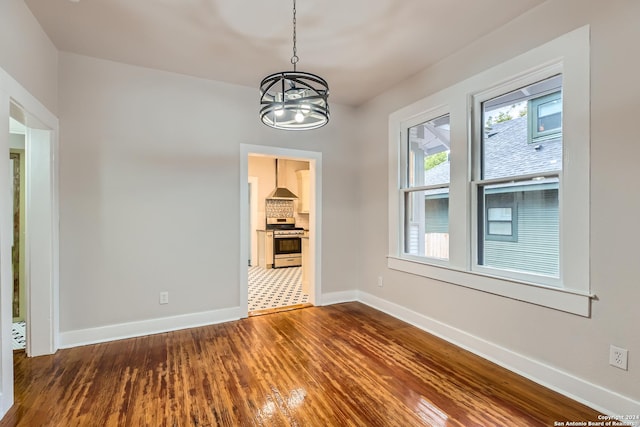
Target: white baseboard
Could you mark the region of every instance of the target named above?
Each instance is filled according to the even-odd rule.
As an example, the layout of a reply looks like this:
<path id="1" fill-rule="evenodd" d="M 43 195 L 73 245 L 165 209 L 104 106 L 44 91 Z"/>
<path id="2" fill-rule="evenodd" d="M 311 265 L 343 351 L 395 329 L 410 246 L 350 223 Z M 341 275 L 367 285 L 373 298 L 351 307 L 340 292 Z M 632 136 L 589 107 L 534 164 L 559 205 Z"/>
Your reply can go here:
<path id="1" fill-rule="evenodd" d="M 541 362 L 534 360 L 456 328 L 396 304 L 359 290 L 357 300 L 415 326 L 518 374 L 607 415 L 619 415 L 640 414 L 640 402 L 605 388 L 582 379 Z"/>
<path id="2" fill-rule="evenodd" d="M 111 341 L 160 333 L 226 322 L 241 318 L 240 307 L 229 308 L 196 313 L 145 320 L 64 332 L 60 332 L 60 348 L 68 348 Z"/>
<path id="3" fill-rule="evenodd" d="M 326 293 L 322 294 L 321 300 L 321 304 L 318 304 L 323 306 L 342 303 L 347 302 L 358 301 L 358 291 L 354 290 L 350 291 L 342 291 L 338 292 Z"/>
<path id="4" fill-rule="evenodd" d="M 202 326 L 236 320 L 246 316 L 242 315 L 240 307 L 232 308 L 182 315 L 152 319 L 71 331 L 61 332 L 59 336 L 59 348 L 68 348 L 148 335 Z M 357 291 L 353 290 L 322 294 L 321 305 L 328 305 L 356 301 L 358 296 Z"/>

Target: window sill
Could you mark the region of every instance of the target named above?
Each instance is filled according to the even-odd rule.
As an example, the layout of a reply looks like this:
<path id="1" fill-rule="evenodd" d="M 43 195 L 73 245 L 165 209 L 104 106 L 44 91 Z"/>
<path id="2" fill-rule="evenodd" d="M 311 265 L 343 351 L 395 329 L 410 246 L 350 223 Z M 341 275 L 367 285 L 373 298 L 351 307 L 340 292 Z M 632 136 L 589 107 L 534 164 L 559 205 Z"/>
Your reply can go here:
<path id="1" fill-rule="evenodd" d="M 485 292 L 558 310 L 586 317 L 590 317 L 590 305 L 593 295 L 581 293 L 576 291 L 541 285 L 537 285 L 500 278 L 439 266 L 392 256 L 388 256 L 388 268 L 461 286 Z"/>

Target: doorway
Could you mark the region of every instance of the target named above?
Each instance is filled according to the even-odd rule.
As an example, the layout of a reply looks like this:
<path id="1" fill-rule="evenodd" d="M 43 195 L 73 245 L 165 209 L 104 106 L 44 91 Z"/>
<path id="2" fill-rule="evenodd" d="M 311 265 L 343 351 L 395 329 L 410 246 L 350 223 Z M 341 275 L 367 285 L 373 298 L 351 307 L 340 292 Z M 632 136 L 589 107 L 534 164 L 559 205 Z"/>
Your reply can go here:
<path id="1" fill-rule="evenodd" d="M 10 157 L 11 126 L 13 121 L 24 127 L 24 155 L 20 162 L 24 164 L 24 208 L 20 211 L 24 219 L 24 235 L 19 236 L 21 249 L 24 253 L 23 272 L 20 276 L 20 285 L 24 290 L 23 307 L 21 311 L 26 317 L 26 352 L 28 356 L 34 356 L 54 353 L 57 347 L 59 325 L 58 308 L 59 265 L 58 238 L 58 120 L 51 112 L 12 77 L 0 67 L 0 151 L 6 160 L 0 162 L 0 205 L 4 207 L 0 212 L 0 337 L 0 418 L 14 404 L 12 334 L 14 282 L 12 268 L 12 252 L 14 224 L 12 212 L 13 198 L 11 194 L 13 187 Z"/>
<path id="2" fill-rule="evenodd" d="M 9 152 L 12 177 L 10 192 L 13 206 L 12 225 L 12 284 L 12 340 L 12 349 L 24 349 L 29 357 L 56 352 L 57 314 L 54 308 L 57 304 L 57 211 L 55 177 L 55 164 L 52 160 L 55 151 L 53 133 L 50 128 L 15 102 L 11 102 L 9 118 Z"/>
<path id="3" fill-rule="evenodd" d="M 315 305 L 320 299 L 320 253 L 319 249 L 321 221 L 320 197 L 321 193 L 321 153 L 262 146 L 241 145 L 241 200 L 246 202 L 241 208 L 241 251 L 244 261 L 241 273 L 241 310 L 246 316 L 263 314 Z M 290 257 L 299 259 L 280 266 L 274 256 L 275 249 L 283 245 L 273 246 L 273 233 L 268 232 L 266 223 L 269 209 L 278 209 L 284 217 L 291 217 L 292 222 L 288 224 L 299 232 L 299 242 L 292 244 L 297 237 L 287 237 L 287 247 L 300 246 L 301 254 L 295 254 Z M 304 196 L 304 206 L 301 198 L 273 200 L 268 196 L 274 189 L 283 185 Z M 247 269 L 247 256 L 253 261 Z M 303 170 L 304 182 L 298 177 Z"/>
<path id="4" fill-rule="evenodd" d="M 249 316 L 260 315 L 310 306 L 309 287 L 308 281 L 302 281 L 309 266 L 308 256 L 303 262 L 302 252 L 308 252 L 309 219 L 310 214 L 307 201 L 310 192 L 308 176 L 309 164 L 307 160 L 258 155 L 249 155 L 248 168 L 250 187 L 254 197 L 249 200 L 249 210 L 252 221 L 249 230 L 251 253 L 256 253 L 257 257 L 248 270 L 248 306 Z"/>

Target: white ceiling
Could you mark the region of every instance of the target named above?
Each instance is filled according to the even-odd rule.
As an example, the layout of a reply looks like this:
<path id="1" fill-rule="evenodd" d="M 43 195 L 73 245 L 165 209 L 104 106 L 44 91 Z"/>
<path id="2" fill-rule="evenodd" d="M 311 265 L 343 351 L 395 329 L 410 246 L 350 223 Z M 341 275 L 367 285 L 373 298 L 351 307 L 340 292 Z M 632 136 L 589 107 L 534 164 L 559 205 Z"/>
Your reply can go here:
<path id="1" fill-rule="evenodd" d="M 24 0 L 59 50 L 226 82 L 258 88 L 262 78 L 271 73 L 291 69 L 292 43 L 292 0 Z M 330 87 L 330 101 L 348 105 L 359 105 L 399 82 L 442 59 L 544 1 L 537 0 L 297 0 L 297 30 L 298 70 L 317 74 L 326 79 Z"/>

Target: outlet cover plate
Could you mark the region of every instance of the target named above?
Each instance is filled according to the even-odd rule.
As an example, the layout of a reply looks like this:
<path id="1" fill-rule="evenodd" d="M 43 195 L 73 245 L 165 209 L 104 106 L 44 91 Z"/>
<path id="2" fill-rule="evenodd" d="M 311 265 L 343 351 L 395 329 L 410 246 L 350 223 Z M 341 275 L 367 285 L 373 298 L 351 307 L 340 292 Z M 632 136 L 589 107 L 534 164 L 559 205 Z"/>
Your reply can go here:
<path id="1" fill-rule="evenodd" d="M 627 370 L 628 368 L 628 350 L 612 345 L 610 347 L 609 364 L 620 369 Z"/>
<path id="2" fill-rule="evenodd" d="M 169 297 L 168 292 L 164 291 L 166 292 L 160 292 L 159 299 L 159 303 L 162 304 L 168 304 L 169 302 Z"/>

